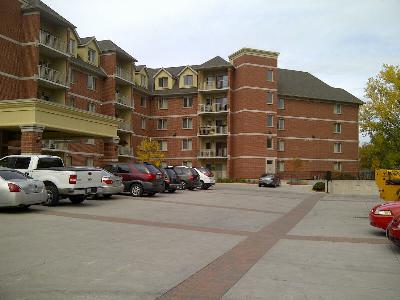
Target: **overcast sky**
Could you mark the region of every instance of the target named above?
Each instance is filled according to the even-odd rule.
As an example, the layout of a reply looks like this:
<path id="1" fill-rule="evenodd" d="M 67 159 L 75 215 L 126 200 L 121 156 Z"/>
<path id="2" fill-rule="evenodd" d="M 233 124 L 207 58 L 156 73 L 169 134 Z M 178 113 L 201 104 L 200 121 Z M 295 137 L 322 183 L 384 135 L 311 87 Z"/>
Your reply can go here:
<path id="1" fill-rule="evenodd" d="M 332 86 L 344 88 L 356 96 L 363 99 L 364 88 L 368 78 L 377 74 L 383 63 L 400 64 L 400 0 L 334 0 L 328 1 L 306 0 L 269 1 L 265 0 L 204 0 L 200 1 L 180 0 L 157 1 L 99 0 L 93 1 L 71 0 L 45 0 L 43 1 L 74 24 L 81 37 L 94 36 L 98 39 L 110 39 L 135 57 L 139 64 L 145 64 L 151 67 L 163 67 L 201 63 L 217 55 L 227 58 L 233 52 L 243 47 L 250 47 L 280 52 L 278 67 L 310 72 Z"/>

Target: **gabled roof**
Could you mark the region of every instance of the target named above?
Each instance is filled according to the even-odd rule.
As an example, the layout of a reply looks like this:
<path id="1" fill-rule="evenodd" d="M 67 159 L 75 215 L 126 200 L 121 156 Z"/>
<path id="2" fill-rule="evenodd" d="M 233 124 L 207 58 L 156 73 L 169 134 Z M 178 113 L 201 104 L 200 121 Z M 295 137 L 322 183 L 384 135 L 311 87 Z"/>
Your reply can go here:
<path id="1" fill-rule="evenodd" d="M 135 65 L 135 71 L 138 72 L 139 72 L 143 69 L 147 69 L 146 65 Z"/>
<path id="2" fill-rule="evenodd" d="M 95 40 L 95 38 L 93 35 L 92 37 L 88 37 L 80 38 L 80 42 L 79 46 L 85 46 L 93 40 Z M 98 45 L 97 41 L 95 41 L 97 44 Z"/>
<path id="3" fill-rule="evenodd" d="M 135 62 L 137 62 L 137 60 L 128 53 L 113 42 L 110 40 L 100 40 L 102 41 L 98 41 L 99 46 L 102 52 L 114 52 L 127 58 L 130 60 L 132 60 Z"/>
<path id="4" fill-rule="evenodd" d="M 336 101 L 359 104 L 364 104 L 361 100 L 341 88 L 335 88 L 330 86 L 314 76 L 307 72 L 283 69 L 278 69 L 279 73 L 278 88 L 278 94 L 289 96 L 306 98 L 320 100 Z"/>
<path id="5" fill-rule="evenodd" d="M 164 71 L 172 78 L 174 78 L 174 76 L 166 69 L 162 67 L 163 68 L 161 68 L 151 77 L 155 78 L 160 72 Z"/>
<path id="6" fill-rule="evenodd" d="M 221 57 L 219 56 L 217 56 L 205 62 L 204 63 L 197 67 L 197 69 L 205 69 L 216 68 L 227 67 L 231 67 L 232 65 Z"/>
<path id="7" fill-rule="evenodd" d="M 76 28 L 76 26 L 71 23 L 66 19 L 52 9 L 41 1 L 39 0 L 26 0 L 23 2 L 25 2 L 22 6 L 22 11 L 27 12 L 38 11 L 45 16 L 53 19 L 57 21 L 65 26 L 70 26 L 68 27 Z"/>
<path id="8" fill-rule="evenodd" d="M 89 72 L 105 78 L 107 75 L 104 70 L 100 67 L 98 67 L 86 62 L 81 59 L 73 57 L 70 57 L 69 59 L 70 63 L 76 66 Z"/>
<path id="9" fill-rule="evenodd" d="M 189 66 L 189 65 L 185 67 L 176 75 L 179 76 L 187 69 L 190 69 L 193 73 L 197 75 L 198 73 L 198 72 L 194 70 L 191 66 Z"/>

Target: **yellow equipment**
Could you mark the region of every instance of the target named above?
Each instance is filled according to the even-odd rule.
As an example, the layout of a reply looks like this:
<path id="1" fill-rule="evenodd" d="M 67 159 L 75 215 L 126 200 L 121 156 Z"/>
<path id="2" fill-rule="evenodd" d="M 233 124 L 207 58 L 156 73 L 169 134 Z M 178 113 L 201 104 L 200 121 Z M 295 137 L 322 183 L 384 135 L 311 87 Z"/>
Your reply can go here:
<path id="1" fill-rule="evenodd" d="M 376 169 L 375 172 L 375 180 L 379 190 L 380 198 L 384 200 L 389 202 L 400 201 L 400 170 L 396 170 Z"/>

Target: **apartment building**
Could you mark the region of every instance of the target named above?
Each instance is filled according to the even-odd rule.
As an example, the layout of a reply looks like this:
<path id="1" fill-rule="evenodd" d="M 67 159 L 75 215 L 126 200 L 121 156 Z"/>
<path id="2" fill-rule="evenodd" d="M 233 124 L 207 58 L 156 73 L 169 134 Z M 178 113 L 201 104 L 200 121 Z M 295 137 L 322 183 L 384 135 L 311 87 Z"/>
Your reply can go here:
<path id="1" fill-rule="evenodd" d="M 4 0 L 0 5 L 0 47 L 4 53 L 0 59 L 0 155 L 23 153 L 41 153 L 59 155 L 70 165 L 100 165 L 112 161 L 130 161 L 135 159 L 134 150 L 143 138 L 150 137 L 159 141 L 161 150 L 165 152 L 164 165 L 179 165 L 206 166 L 212 169 L 218 177 L 255 178 L 266 172 L 278 172 L 284 177 L 296 172 L 307 176 L 327 171 L 353 172 L 358 170 L 358 111 L 361 101 L 342 89 L 332 87 L 306 72 L 278 68 L 278 52 L 244 48 L 229 56 L 229 61 L 217 56 L 201 64 L 172 67 L 149 68 L 138 64 L 135 58 L 110 40 L 99 41 L 94 37 L 80 37 L 74 25 L 39 0 Z"/>

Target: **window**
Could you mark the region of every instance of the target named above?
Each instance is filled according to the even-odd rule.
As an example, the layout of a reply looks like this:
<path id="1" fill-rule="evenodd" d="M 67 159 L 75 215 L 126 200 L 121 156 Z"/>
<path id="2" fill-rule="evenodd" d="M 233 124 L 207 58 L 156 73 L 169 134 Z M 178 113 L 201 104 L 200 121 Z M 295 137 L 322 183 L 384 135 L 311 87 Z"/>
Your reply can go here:
<path id="1" fill-rule="evenodd" d="M 338 142 L 339 143 L 334 143 L 334 153 L 342 153 L 342 143 Z"/>
<path id="2" fill-rule="evenodd" d="M 185 75 L 183 79 L 184 79 L 184 86 L 193 86 L 193 75 Z"/>
<path id="3" fill-rule="evenodd" d="M 141 127 L 142 129 L 146 129 L 146 120 L 143 116 L 141 119 Z"/>
<path id="4" fill-rule="evenodd" d="M 285 120 L 283 118 L 279 118 L 278 121 L 278 130 L 284 130 L 285 124 Z"/>
<path id="5" fill-rule="evenodd" d="M 93 167 L 94 165 L 94 163 L 93 158 L 87 158 L 86 161 L 86 166 Z"/>
<path id="6" fill-rule="evenodd" d="M 167 119 L 158 119 L 157 129 L 162 130 L 168 129 L 167 128 Z"/>
<path id="7" fill-rule="evenodd" d="M 91 102 L 88 102 L 88 111 L 91 112 L 96 112 L 96 107 L 95 103 Z"/>
<path id="8" fill-rule="evenodd" d="M 141 100 L 140 105 L 142 107 L 146 107 L 147 105 L 147 97 L 143 96 L 141 96 Z"/>
<path id="9" fill-rule="evenodd" d="M 185 108 L 189 108 L 193 106 L 193 98 L 191 97 L 184 97 L 183 100 L 183 107 Z"/>
<path id="10" fill-rule="evenodd" d="M 273 149 L 273 138 L 269 136 L 267 138 L 267 149 Z"/>
<path id="11" fill-rule="evenodd" d="M 278 151 L 284 151 L 285 149 L 285 144 L 284 140 L 279 140 L 278 143 Z"/>
<path id="12" fill-rule="evenodd" d="M 162 161 L 160 165 L 162 169 L 163 168 L 166 168 L 168 166 L 167 163 L 168 162 Z"/>
<path id="13" fill-rule="evenodd" d="M 273 81 L 273 70 L 268 70 L 267 73 L 267 81 Z"/>
<path id="14" fill-rule="evenodd" d="M 334 133 L 341 133 L 341 123 L 335 123 L 334 126 Z"/>
<path id="15" fill-rule="evenodd" d="M 140 75 L 140 86 L 145 87 L 146 87 L 147 81 L 147 77 L 145 75 L 141 74 Z"/>
<path id="16" fill-rule="evenodd" d="M 74 71 L 71 67 L 69 70 L 69 75 L 68 73 L 69 77 L 69 82 L 70 84 L 74 84 L 75 82 L 75 75 L 74 77 L 75 73 Z"/>
<path id="17" fill-rule="evenodd" d="M 272 92 L 268 92 L 267 95 L 267 104 L 273 104 L 273 93 Z"/>
<path id="18" fill-rule="evenodd" d="M 68 53 L 73 55 L 75 53 L 75 49 L 76 41 L 72 39 L 70 39 L 68 43 Z"/>
<path id="19" fill-rule="evenodd" d="M 279 98 L 278 101 L 278 109 L 284 109 L 285 107 L 285 102 L 283 98 Z"/>
<path id="20" fill-rule="evenodd" d="M 190 139 L 183 139 L 182 142 L 182 150 L 192 150 L 192 140 Z"/>
<path id="21" fill-rule="evenodd" d="M 192 118 L 183 118 L 182 121 L 182 128 L 185 129 L 190 129 L 194 128 L 192 126 Z"/>
<path id="22" fill-rule="evenodd" d="M 75 97 L 69 97 L 66 102 L 66 105 L 70 107 L 76 107 L 76 101 Z"/>
<path id="23" fill-rule="evenodd" d="M 117 165 L 117 173 L 131 173 L 131 171 L 128 165 L 124 165 L 120 164 L 122 165 Z"/>
<path id="24" fill-rule="evenodd" d="M 159 142 L 159 150 L 162 151 L 167 151 L 168 149 L 168 145 L 167 141 L 163 140 L 162 140 L 160 141 Z"/>
<path id="25" fill-rule="evenodd" d="M 285 165 L 284 161 L 279 161 L 278 164 L 278 168 L 279 172 L 284 172 L 285 170 Z"/>
<path id="26" fill-rule="evenodd" d="M 96 51 L 90 48 L 88 48 L 88 61 L 91 63 L 95 64 L 96 62 Z"/>
<path id="27" fill-rule="evenodd" d="M 158 79 L 159 86 L 160 88 L 164 88 L 168 87 L 168 77 L 161 77 L 159 78 Z"/>
<path id="28" fill-rule="evenodd" d="M 216 88 L 218 89 L 227 88 L 228 86 L 228 76 L 226 75 L 220 75 L 216 76 Z"/>
<path id="29" fill-rule="evenodd" d="M 267 115 L 267 127 L 273 127 L 273 115 Z"/>
<path id="30" fill-rule="evenodd" d="M 183 161 L 182 165 L 185 166 L 190 167 L 191 169 L 192 166 L 192 162 L 190 161 Z"/>
<path id="31" fill-rule="evenodd" d="M 88 75 L 87 86 L 88 89 L 91 90 L 95 90 L 96 88 L 96 78 L 94 76 L 90 75 Z"/>
<path id="32" fill-rule="evenodd" d="M 334 165 L 334 171 L 338 171 L 338 172 L 342 171 L 342 163 L 340 162 L 335 162 Z"/>
<path id="33" fill-rule="evenodd" d="M 17 157 L 16 159 L 14 168 L 17 169 L 28 169 L 30 164 L 31 158 L 29 157 Z"/>
<path id="34" fill-rule="evenodd" d="M 158 100 L 158 108 L 161 109 L 168 109 L 168 102 L 166 98 L 161 98 L 159 99 Z"/>
<path id="35" fill-rule="evenodd" d="M 90 139 L 86 139 L 85 143 L 91 145 L 95 145 L 95 139 L 91 138 Z"/>
<path id="36" fill-rule="evenodd" d="M 335 103 L 334 108 L 334 113 L 337 114 L 341 114 L 342 112 L 342 108 L 341 104 L 337 103 Z"/>

